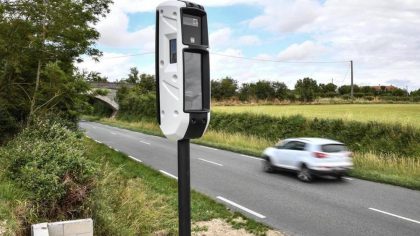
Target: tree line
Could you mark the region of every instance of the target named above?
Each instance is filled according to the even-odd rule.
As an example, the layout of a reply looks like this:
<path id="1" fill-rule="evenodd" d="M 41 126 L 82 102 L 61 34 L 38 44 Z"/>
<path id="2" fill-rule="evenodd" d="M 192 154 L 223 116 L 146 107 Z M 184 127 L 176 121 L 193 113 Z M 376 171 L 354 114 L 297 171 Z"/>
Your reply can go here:
<path id="1" fill-rule="evenodd" d="M 298 79 L 293 89 L 289 89 L 285 83 L 281 82 L 275 82 L 264 80 L 260 80 L 255 82 L 239 84 L 238 81 L 230 77 L 226 77 L 221 79 L 211 81 L 212 91 L 212 98 L 217 101 L 233 99 L 239 99 L 240 101 L 261 100 L 284 100 L 310 102 L 319 97 L 341 97 L 345 99 L 350 98 L 351 89 L 351 85 L 343 85 L 339 87 L 332 83 L 319 83 L 315 80 L 311 78 Z M 386 86 L 380 86 L 377 88 L 370 86 L 363 86 L 353 85 L 354 97 L 359 98 L 366 98 L 369 100 L 375 96 L 391 96 L 395 97 L 410 96 L 419 96 L 420 90 L 417 90 L 410 93 L 406 90 L 399 88 L 393 87 L 390 89 Z"/>

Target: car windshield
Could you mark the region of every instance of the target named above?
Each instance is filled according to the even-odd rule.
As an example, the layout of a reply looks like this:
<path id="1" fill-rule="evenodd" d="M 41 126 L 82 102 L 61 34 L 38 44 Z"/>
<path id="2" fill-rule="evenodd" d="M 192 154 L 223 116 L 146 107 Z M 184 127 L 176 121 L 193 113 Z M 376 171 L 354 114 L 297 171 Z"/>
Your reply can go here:
<path id="1" fill-rule="evenodd" d="M 346 151 L 348 150 L 346 146 L 342 144 L 325 144 L 327 145 L 322 145 L 321 148 L 322 151 L 328 153 L 333 153 Z"/>

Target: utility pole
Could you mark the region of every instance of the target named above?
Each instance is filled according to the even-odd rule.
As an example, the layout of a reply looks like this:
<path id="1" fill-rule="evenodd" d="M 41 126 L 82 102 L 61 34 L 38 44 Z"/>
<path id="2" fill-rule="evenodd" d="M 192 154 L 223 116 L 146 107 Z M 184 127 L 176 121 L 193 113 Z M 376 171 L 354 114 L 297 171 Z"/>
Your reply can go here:
<path id="1" fill-rule="evenodd" d="M 354 97 L 354 92 L 353 85 L 354 87 L 353 80 L 353 60 L 350 61 L 351 71 L 351 95 L 350 95 L 353 100 Z"/>

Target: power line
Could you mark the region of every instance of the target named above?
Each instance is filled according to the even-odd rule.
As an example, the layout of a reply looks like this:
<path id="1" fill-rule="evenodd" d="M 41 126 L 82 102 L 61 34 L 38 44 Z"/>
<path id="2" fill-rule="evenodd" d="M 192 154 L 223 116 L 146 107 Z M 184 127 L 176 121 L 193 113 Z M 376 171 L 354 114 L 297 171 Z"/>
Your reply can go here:
<path id="1" fill-rule="evenodd" d="M 295 64 L 305 63 L 308 64 L 318 64 L 316 63 L 322 64 L 343 63 L 347 63 L 350 61 L 289 61 L 279 60 L 263 59 L 246 57 L 229 55 L 217 53 L 211 53 L 209 54 L 220 56 L 235 58 L 239 59 L 250 60 L 268 62 L 282 63 Z"/>
<path id="2" fill-rule="evenodd" d="M 249 60 L 267 62 L 281 63 L 294 64 L 331 64 L 335 63 L 336 64 L 341 63 L 347 63 L 350 61 L 289 61 L 279 60 L 263 59 L 247 57 L 230 55 L 212 52 L 210 54 L 218 56 L 234 58 L 238 59 Z M 112 59 L 130 57 L 146 55 L 151 55 L 155 53 L 153 52 L 142 52 L 144 53 L 131 54 L 119 56 L 109 57 L 104 57 L 101 59 Z"/>
<path id="3" fill-rule="evenodd" d="M 151 55 L 155 53 L 153 52 L 143 52 L 141 53 L 131 54 L 119 56 L 108 57 L 104 57 L 100 59 L 113 59 L 120 58 L 131 57 L 138 56 L 147 55 Z"/>

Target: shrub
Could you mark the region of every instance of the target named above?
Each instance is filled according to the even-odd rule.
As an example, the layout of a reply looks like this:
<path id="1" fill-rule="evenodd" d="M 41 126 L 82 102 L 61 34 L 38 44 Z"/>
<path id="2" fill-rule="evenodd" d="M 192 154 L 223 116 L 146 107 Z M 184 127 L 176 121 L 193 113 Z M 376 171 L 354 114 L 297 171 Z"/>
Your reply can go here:
<path id="1" fill-rule="evenodd" d="M 218 131 L 224 131 L 232 133 L 239 133 L 251 135 L 269 140 L 274 143 L 281 139 L 295 137 L 318 137 L 335 139 L 345 143 L 354 151 L 368 152 L 369 151 L 378 152 L 384 154 L 395 154 L 414 157 L 420 156 L 420 131 L 412 127 L 400 125 L 383 124 L 376 122 L 363 123 L 354 121 L 345 121 L 338 119 L 331 119 L 305 118 L 301 115 L 286 117 L 273 117 L 265 115 L 260 115 L 248 113 L 237 114 L 219 113 L 212 113 L 210 125 L 210 129 Z"/>
<path id="2" fill-rule="evenodd" d="M 120 114 L 133 115 L 133 116 L 154 118 L 156 115 L 156 96 L 154 92 L 150 92 L 143 94 L 136 93 L 135 91 L 131 91 L 131 92 L 127 94 L 124 98 L 120 100 Z"/>
<path id="3" fill-rule="evenodd" d="M 76 217 L 83 213 L 83 205 L 93 187 L 95 180 L 94 176 L 96 171 L 95 164 L 85 158 L 85 152 L 82 140 L 82 135 L 70 130 L 63 125 L 55 121 L 45 121 L 36 120 L 33 125 L 25 129 L 12 140 L 6 146 L 0 153 L 0 160 L 6 164 L 6 174 L 21 187 L 31 193 L 30 200 L 32 199 L 36 214 L 40 217 L 54 220 L 59 219 L 64 219 Z"/>
<path id="4" fill-rule="evenodd" d="M 0 145 L 7 137 L 8 136 L 16 132 L 17 131 L 19 127 L 18 123 L 11 113 L 4 107 L 0 105 Z"/>

